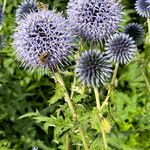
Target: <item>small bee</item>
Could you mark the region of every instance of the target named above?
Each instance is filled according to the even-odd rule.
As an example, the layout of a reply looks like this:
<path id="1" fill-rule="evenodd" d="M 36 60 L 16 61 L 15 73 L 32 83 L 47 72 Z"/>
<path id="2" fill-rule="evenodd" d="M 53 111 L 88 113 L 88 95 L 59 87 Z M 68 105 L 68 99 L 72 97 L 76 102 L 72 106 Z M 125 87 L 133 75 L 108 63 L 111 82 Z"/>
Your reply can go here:
<path id="1" fill-rule="evenodd" d="M 42 11 L 47 11 L 48 9 L 48 4 L 44 4 L 41 2 L 37 2 L 37 4 L 38 8 Z"/>
<path id="2" fill-rule="evenodd" d="M 39 61 L 40 59 L 41 64 L 44 64 L 46 60 L 46 59 L 48 56 L 49 55 L 48 52 L 43 54 L 42 53 L 39 57 Z"/>

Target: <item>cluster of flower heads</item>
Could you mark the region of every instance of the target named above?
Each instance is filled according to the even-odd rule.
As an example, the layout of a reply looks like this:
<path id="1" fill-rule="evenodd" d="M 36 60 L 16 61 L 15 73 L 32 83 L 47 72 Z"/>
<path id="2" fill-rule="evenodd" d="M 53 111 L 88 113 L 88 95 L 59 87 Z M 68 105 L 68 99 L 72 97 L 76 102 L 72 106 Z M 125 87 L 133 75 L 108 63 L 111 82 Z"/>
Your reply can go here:
<path id="1" fill-rule="evenodd" d="M 22 1 L 22 2 L 18 7 L 16 11 L 16 22 L 18 23 L 20 20 L 25 19 L 26 15 L 27 15 L 32 12 L 38 12 L 38 10 L 39 10 L 37 5 L 36 0 L 26 0 Z"/>
<path id="2" fill-rule="evenodd" d="M 69 55 L 73 52 L 71 48 L 72 48 L 73 44 L 73 36 L 71 31 L 71 27 L 67 22 L 65 18 L 63 18 L 61 13 L 57 13 L 54 11 L 37 11 L 39 12 L 30 13 L 25 19 L 21 21 L 19 25 L 17 26 L 16 31 L 13 36 L 14 40 L 13 45 L 15 49 L 16 55 L 17 53 L 17 58 L 23 62 L 22 65 L 26 67 L 29 67 L 33 71 L 36 67 L 38 70 L 41 68 L 45 70 L 48 69 L 55 70 L 57 66 L 64 66 L 64 64 L 67 64 Z"/>
<path id="3" fill-rule="evenodd" d="M 82 83 L 83 84 L 89 86 L 98 87 L 102 84 L 105 84 L 108 79 L 110 78 L 112 71 L 112 67 L 109 60 L 105 54 L 106 53 L 101 53 L 100 51 L 94 50 L 89 50 L 91 51 L 86 51 L 82 53 L 81 57 L 78 59 L 77 64 L 76 71 L 77 75 Z"/>
<path id="4" fill-rule="evenodd" d="M 122 12 L 120 4 L 115 0 L 70 0 L 68 4 L 68 7 L 67 12 L 70 23 L 74 25 L 75 27 L 75 29 L 74 30 L 81 36 L 87 39 L 94 41 L 101 41 L 109 37 L 112 33 L 116 32 L 121 21 L 122 16 Z"/>
<path id="5" fill-rule="evenodd" d="M 143 17 L 148 18 L 150 17 L 150 0 L 136 0 L 135 7 L 136 10 L 139 15 Z"/>
<path id="6" fill-rule="evenodd" d="M 125 64 L 129 62 L 134 56 L 137 49 L 136 44 L 138 45 L 144 36 L 144 32 L 143 28 L 139 25 L 135 23 L 130 24 L 126 26 L 123 33 L 116 33 L 121 20 L 122 12 L 121 7 L 116 0 L 70 0 L 68 5 L 68 9 L 67 11 L 69 20 L 67 20 L 63 17 L 61 13 L 57 13 L 54 11 L 47 10 L 43 11 L 39 9 L 35 0 L 27 0 L 22 2 L 17 11 L 16 17 L 19 23 L 13 36 L 14 40 L 13 44 L 18 59 L 22 61 L 22 66 L 28 67 L 32 70 L 36 69 L 34 68 L 47 70 L 51 69 L 53 72 L 58 66 L 63 67 L 69 63 L 69 57 L 73 52 L 72 48 L 73 48 L 74 33 L 77 33 L 83 37 L 90 40 L 100 42 L 108 38 L 105 50 L 107 51 L 102 53 L 96 50 L 91 50 L 83 52 L 77 61 L 76 71 L 77 75 L 83 84 L 89 86 L 98 87 L 102 84 L 104 84 L 108 81 L 111 76 L 112 72 L 112 68 L 111 61 L 117 62 L 120 64 Z M 25 16 L 24 20 L 22 18 Z"/>
<path id="7" fill-rule="evenodd" d="M 137 51 L 137 45 L 136 47 L 135 42 L 132 37 L 128 37 L 130 36 L 123 33 L 118 33 L 120 34 L 115 34 L 111 36 L 106 45 L 106 52 L 108 56 L 111 59 L 115 62 L 118 62 L 120 64 L 125 64 L 129 62 L 134 56 L 136 51 Z"/>
<path id="8" fill-rule="evenodd" d="M 135 42 L 136 45 L 138 45 L 142 44 L 145 34 L 143 27 L 139 24 L 135 23 L 132 23 L 128 24 L 126 27 L 125 25 L 124 32 L 124 33 L 130 35 L 128 36 L 132 37 Z"/>

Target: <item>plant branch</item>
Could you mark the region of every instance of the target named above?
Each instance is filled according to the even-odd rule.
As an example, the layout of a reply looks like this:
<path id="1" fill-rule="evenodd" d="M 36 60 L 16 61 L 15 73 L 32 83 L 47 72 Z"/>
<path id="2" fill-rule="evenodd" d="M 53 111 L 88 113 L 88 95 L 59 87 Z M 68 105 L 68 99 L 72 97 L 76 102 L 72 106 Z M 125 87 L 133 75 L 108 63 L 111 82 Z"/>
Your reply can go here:
<path id="1" fill-rule="evenodd" d="M 99 96 L 99 92 L 97 87 L 93 87 L 94 89 L 95 96 L 96 102 L 96 106 L 99 112 L 98 115 L 99 115 L 100 123 L 100 127 L 102 135 L 104 145 L 104 149 L 107 150 L 108 147 L 106 138 L 106 134 L 104 130 L 102 125 L 101 124 L 101 120 L 102 116 L 100 112 L 101 110 L 100 101 Z"/>
<path id="2" fill-rule="evenodd" d="M 70 150 L 70 145 L 71 141 L 70 134 L 68 132 L 66 135 L 66 145 L 65 150 Z"/>
<path id="3" fill-rule="evenodd" d="M 77 122 L 78 124 L 78 120 L 76 112 L 71 100 L 71 99 L 67 90 L 63 79 L 60 73 L 58 72 L 56 73 L 54 73 L 56 79 L 62 87 L 64 91 L 64 94 L 65 100 L 68 104 L 68 105 L 73 117 L 73 120 Z M 85 150 L 89 150 L 88 146 L 87 141 L 82 128 L 81 127 L 80 125 L 78 128 L 83 144 Z"/>
<path id="4" fill-rule="evenodd" d="M 105 106 L 106 105 L 108 105 L 108 100 L 109 102 L 110 95 L 112 91 L 114 86 L 115 86 L 115 81 L 116 79 L 119 66 L 119 63 L 116 63 L 113 75 L 111 82 L 111 85 L 109 89 L 108 90 L 107 96 L 106 97 L 101 107 L 101 112 L 102 110 Z"/>
<path id="5" fill-rule="evenodd" d="M 2 12 L 4 13 L 5 11 L 7 0 L 4 0 Z"/>

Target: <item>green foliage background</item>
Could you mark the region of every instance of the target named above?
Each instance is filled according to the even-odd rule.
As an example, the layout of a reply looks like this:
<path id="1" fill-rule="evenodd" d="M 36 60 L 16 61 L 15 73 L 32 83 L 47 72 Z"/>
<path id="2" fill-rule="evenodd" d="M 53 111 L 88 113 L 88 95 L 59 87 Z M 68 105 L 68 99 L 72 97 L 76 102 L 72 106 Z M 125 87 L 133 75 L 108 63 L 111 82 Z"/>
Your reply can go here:
<path id="1" fill-rule="evenodd" d="M 72 137 L 72 144 L 71 149 L 82 149 L 82 143 L 77 132 L 76 134 L 78 125 L 72 121 L 71 116 L 66 104 L 63 99 L 63 92 L 60 86 L 56 84 L 51 76 L 40 76 L 35 73 L 32 74 L 23 68 L 19 67 L 20 63 L 15 60 L 15 56 L 11 45 L 12 41 L 11 36 L 13 34 L 15 27 L 15 11 L 17 6 L 20 2 L 20 0 L 7 0 L 7 4 L 5 14 L 2 30 L 0 32 L 6 39 L 6 45 L 4 49 L 0 51 L 0 150 L 30 150 L 34 147 L 37 147 L 42 150 L 54 150 L 65 149 L 65 136 L 68 131 Z M 150 144 L 149 140 L 150 136 L 150 94 L 149 94 L 139 66 L 135 59 L 129 64 L 125 66 L 121 66 L 119 69 L 118 78 L 118 85 L 111 96 L 111 100 L 108 107 L 105 111 L 105 116 L 109 121 L 112 127 L 111 131 L 108 135 L 109 149 L 114 150 L 146 150 L 150 149 Z M 80 114 L 80 124 L 84 127 L 87 137 L 90 142 L 90 150 L 96 150 L 103 149 L 101 145 L 103 145 L 100 140 L 101 136 L 98 126 L 98 120 L 96 116 L 94 95 L 92 90 L 87 90 L 85 94 L 81 95 L 80 92 L 81 87 L 77 84 L 75 94 L 73 101 L 76 107 L 78 114 Z M 122 24 L 124 25 L 130 22 L 135 22 L 142 23 L 146 33 L 147 31 L 147 27 L 146 20 L 135 14 L 134 7 L 134 1 L 128 0 L 123 0 L 122 2 L 125 7 L 125 16 Z M 141 62 L 149 80 L 150 78 L 150 46 L 145 44 L 139 47 L 140 51 Z M 49 4 L 51 9 L 55 8 L 59 11 L 65 11 L 67 0 L 43 0 L 42 2 Z M 69 72 L 64 72 L 65 80 L 67 84 L 67 88 L 70 89 L 73 82 L 73 69 L 69 67 Z M 106 91 L 104 88 L 101 99 L 103 101 L 106 95 Z M 0 4 L 2 4 L 3 0 L 0 0 Z"/>

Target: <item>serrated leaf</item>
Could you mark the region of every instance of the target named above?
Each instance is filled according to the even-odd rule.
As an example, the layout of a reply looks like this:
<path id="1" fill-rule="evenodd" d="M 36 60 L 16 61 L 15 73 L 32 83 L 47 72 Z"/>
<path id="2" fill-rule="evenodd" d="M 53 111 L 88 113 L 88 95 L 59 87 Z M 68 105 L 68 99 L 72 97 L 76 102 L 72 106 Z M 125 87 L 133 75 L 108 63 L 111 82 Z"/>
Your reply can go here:
<path id="1" fill-rule="evenodd" d="M 30 112 L 23 115 L 18 118 L 19 119 L 21 119 L 29 117 L 33 117 L 39 115 L 39 113 L 37 109 L 36 112 Z"/>
<path id="2" fill-rule="evenodd" d="M 57 83 L 55 89 L 55 93 L 53 97 L 48 101 L 49 105 L 51 105 L 55 103 L 60 99 L 63 98 L 64 92 L 60 84 Z"/>

